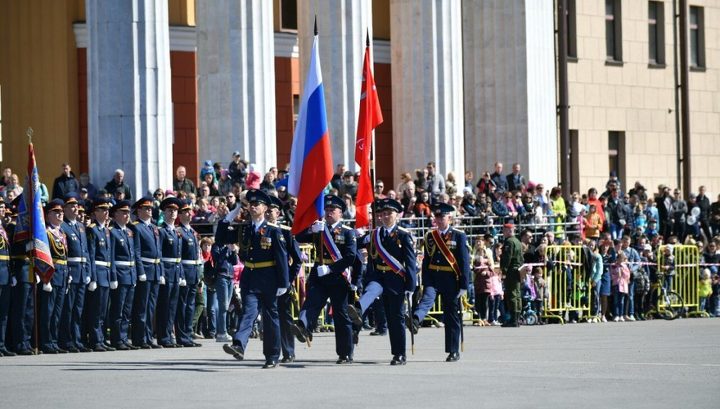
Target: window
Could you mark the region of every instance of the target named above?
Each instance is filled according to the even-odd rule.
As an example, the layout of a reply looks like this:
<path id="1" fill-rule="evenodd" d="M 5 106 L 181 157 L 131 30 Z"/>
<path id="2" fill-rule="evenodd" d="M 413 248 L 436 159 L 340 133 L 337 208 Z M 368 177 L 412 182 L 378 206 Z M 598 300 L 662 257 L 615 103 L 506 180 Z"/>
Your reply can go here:
<path id="1" fill-rule="evenodd" d="M 576 19 L 576 9 L 575 0 L 567 0 L 566 19 L 567 34 L 568 38 L 567 47 L 567 52 L 568 58 L 573 59 L 577 59 L 577 42 Z"/>
<path id="2" fill-rule="evenodd" d="M 625 181 L 625 136 L 624 132 L 616 131 L 610 131 L 608 135 L 608 145 L 609 167 L 610 172 L 615 172 L 621 181 Z"/>
<path id="3" fill-rule="evenodd" d="M 605 0 L 605 12 L 606 34 L 606 47 L 607 61 L 612 62 L 622 62 L 622 40 L 621 17 L 621 0 Z"/>
<path id="4" fill-rule="evenodd" d="M 690 57 L 690 66 L 694 68 L 701 68 L 705 67 L 704 36 L 704 12 L 702 7 L 691 6 L 689 16 L 689 33 L 690 47 L 689 51 Z"/>
<path id="5" fill-rule="evenodd" d="M 297 0 L 281 0 L 280 3 L 281 31 L 297 31 Z"/>
<path id="6" fill-rule="evenodd" d="M 659 1 L 649 1 L 648 6 L 648 29 L 649 63 L 652 65 L 665 65 L 664 38 L 664 10 L 663 3 Z"/>
<path id="7" fill-rule="evenodd" d="M 295 129 L 299 115 L 300 103 L 300 99 L 298 94 L 293 94 L 292 98 L 293 110 L 293 133 Z"/>

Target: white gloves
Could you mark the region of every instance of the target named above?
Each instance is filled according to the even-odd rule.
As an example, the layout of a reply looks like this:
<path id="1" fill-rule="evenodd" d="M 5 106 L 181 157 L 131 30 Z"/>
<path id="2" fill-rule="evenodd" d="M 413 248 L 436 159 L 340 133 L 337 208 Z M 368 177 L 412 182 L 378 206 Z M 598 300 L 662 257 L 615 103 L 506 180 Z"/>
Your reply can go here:
<path id="1" fill-rule="evenodd" d="M 285 288 L 278 288 L 276 292 L 276 296 L 278 297 L 281 296 L 287 292 L 287 289 Z"/>
<path id="2" fill-rule="evenodd" d="M 356 285 L 352 285 L 351 283 L 350 288 L 353 291 L 357 291 L 358 287 Z"/>
<path id="3" fill-rule="evenodd" d="M 159 278 L 159 285 L 165 285 L 166 283 L 164 276 L 163 276 Z"/>
<path id="4" fill-rule="evenodd" d="M 17 280 L 14 276 L 12 277 L 11 278 L 11 287 L 15 287 L 17 284 Z"/>
<path id="5" fill-rule="evenodd" d="M 43 291 L 50 292 L 52 292 L 53 289 L 51 284 L 49 283 L 45 283 L 47 284 L 43 284 Z"/>
<path id="6" fill-rule="evenodd" d="M 414 292 L 414 291 L 405 291 L 405 296 L 412 296 Z"/>
<path id="7" fill-rule="evenodd" d="M 68 284 L 71 284 L 73 280 L 72 276 L 68 275 Z"/>
<path id="8" fill-rule="evenodd" d="M 96 290 L 97 288 L 97 283 L 95 281 L 91 281 L 88 286 L 88 291 L 92 292 Z"/>
<path id="9" fill-rule="evenodd" d="M 312 233 L 316 233 L 321 231 L 324 230 L 325 226 L 325 222 L 323 221 L 317 221 L 313 223 L 311 227 L 311 231 Z"/>
<path id="10" fill-rule="evenodd" d="M 242 207 L 238 204 L 235 208 L 226 215 L 223 220 L 226 223 L 230 223 L 236 218 Z"/>
<path id="11" fill-rule="evenodd" d="M 326 265 L 321 265 L 317 267 L 317 271 L 318 277 L 322 277 L 330 273 L 330 270 L 328 266 Z"/>
<path id="12" fill-rule="evenodd" d="M 88 275 L 84 280 L 84 284 L 87 285 L 91 282 L 91 279 Z"/>
<path id="13" fill-rule="evenodd" d="M 111 281 L 110 284 L 110 289 L 112 289 L 113 290 L 118 288 L 118 281 Z"/>
<path id="14" fill-rule="evenodd" d="M 467 294 L 467 289 L 460 289 L 458 293 L 457 298 L 460 299 Z"/>
<path id="15" fill-rule="evenodd" d="M 138 279 L 140 282 L 144 282 L 148 279 L 147 278 L 146 274 L 141 274 L 138 278 Z"/>
<path id="16" fill-rule="evenodd" d="M 183 278 L 182 277 L 179 281 L 179 285 L 180 287 L 184 287 L 187 286 L 187 281 Z"/>
<path id="17" fill-rule="evenodd" d="M 233 290 L 237 299 L 240 299 L 241 297 L 241 292 L 239 286 L 234 286 Z"/>

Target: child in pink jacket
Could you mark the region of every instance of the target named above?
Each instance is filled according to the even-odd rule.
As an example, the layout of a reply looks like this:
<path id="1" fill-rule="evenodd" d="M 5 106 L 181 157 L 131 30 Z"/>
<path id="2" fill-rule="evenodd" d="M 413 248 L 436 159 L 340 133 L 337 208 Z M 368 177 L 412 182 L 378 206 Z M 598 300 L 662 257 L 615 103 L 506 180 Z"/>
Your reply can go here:
<path id="1" fill-rule="evenodd" d="M 628 296 L 628 291 L 630 276 L 630 270 L 627 264 L 627 257 L 623 251 L 619 252 L 615 263 L 611 268 L 612 291 L 614 298 L 614 322 L 623 322 L 624 320 L 623 316 L 624 306 Z"/>

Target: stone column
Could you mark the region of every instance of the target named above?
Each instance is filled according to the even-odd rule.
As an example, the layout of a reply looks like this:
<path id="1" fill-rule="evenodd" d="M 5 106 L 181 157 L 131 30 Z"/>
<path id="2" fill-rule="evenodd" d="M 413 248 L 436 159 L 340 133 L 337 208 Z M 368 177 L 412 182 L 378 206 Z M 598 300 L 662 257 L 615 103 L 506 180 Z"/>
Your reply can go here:
<path id="1" fill-rule="evenodd" d="M 554 15 L 553 2 L 526 0 L 463 0 L 463 36 L 465 103 L 465 148 L 467 167 L 477 173 L 487 169 L 492 173 L 496 160 L 505 163 L 504 172 L 510 173 L 512 163 L 519 162 L 522 167 L 522 173 L 530 180 L 554 185 L 558 181 L 554 48 Z"/>
<path id="2" fill-rule="evenodd" d="M 201 161 L 207 160 L 218 161 L 226 165 L 232 160 L 232 151 L 239 151 L 242 157 L 253 163 L 262 174 L 277 163 L 273 12 L 273 1 L 263 0 L 213 0 L 196 2 L 197 41 L 199 154 Z"/>
<path id="3" fill-rule="evenodd" d="M 372 39 L 372 16 L 371 1 L 365 0 L 298 0 L 298 38 L 299 42 L 301 91 L 306 77 L 313 36 L 313 23 L 316 15 L 319 34 L 319 48 L 328 121 L 334 163 L 343 163 L 350 169 L 355 169 L 354 154 L 362 77 L 362 71 L 367 29 Z"/>
<path id="4" fill-rule="evenodd" d="M 430 161 L 436 161 L 438 173 L 445 175 L 452 170 L 458 181 L 462 183 L 465 167 L 463 149 L 463 105 L 461 11 L 461 0 L 390 0 L 391 35 L 393 151 L 397 183 L 401 172 L 411 172 L 416 168 L 422 168 Z"/>
<path id="5" fill-rule="evenodd" d="M 87 63 L 88 69 L 88 133 L 89 167 L 94 183 L 101 187 L 111 179 L 116 168 L 124 169 L 127 182 L 133 190 L 134 198 L 159 187 L 168 188 L 172 186 L 172 161 L 173 139 L 169 42 L 168 5 L 166 1 L 141 0 L 112 1 L 86 0 L 86 10 L 88 33 Z"/>

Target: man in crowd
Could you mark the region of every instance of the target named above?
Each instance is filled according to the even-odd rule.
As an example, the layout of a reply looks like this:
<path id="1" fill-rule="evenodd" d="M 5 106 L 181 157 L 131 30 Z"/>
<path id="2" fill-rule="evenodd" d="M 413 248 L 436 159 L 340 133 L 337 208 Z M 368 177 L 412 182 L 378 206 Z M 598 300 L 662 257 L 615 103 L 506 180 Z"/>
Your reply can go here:
<path id="1" fill-rule="evenodd" d="M 514 163 L 512 166 L 512 172 L 506 176 L 508 190 L 512 192 L 513 191 L 524 191 L 527 185 L 525 178 L 521 173 L 521 165 L 518 163 Z"/>
<path id="2" fill-rule="evenodd" d="M 179 192 L 183 191 L 188 193 L 197 194 L 197 190 L 194 184 L 191 180 L 186 178 L 186 170 L 185 166 L 179 166 L 176 171 L 176 177 L 173 182 L 173 189 L 175 192 Z"/>
<path id="3" fill-rule="evenodd" d="M 64 199 L 67 194 L 72 193 L 78 193 L 80 189 L 80 184 L 72 171 L 71 166 L 67 163 L 62 163 L 62 174 L 56 178 L 53 185 L 52 198 L 55 199 Z"/>
<path id="4" fill-rule="evenodd" d="M 116 196 L 116 200 L 123 200 L 132 201 L 132 194 L 129 186 L 125 182 L 124 175 L 124 171 L 121 169 L 116 169 L 113 178 L 106 184 L 104 189 L 108 192 L 115 194 L 121 188 L 123 195 L 122 199 Z"/>
<path id="5" fill-rule="evenodd" d="M 430 161 L 426 167 L 428 173 L 427 180 L 428 191 L 433 202 L 438 198 L 440 194 L 445 193 L 446 186 L 444 176 L 438 173 L 435 162 Z"/>
<path id="6" fill-rule="evenodd" d="M 497 192 L 503 193 L 508 190 L 508 182 L 506 176 L 502 175 L 503 167 L 503 163 L 497 161 L 494 166 L 495 166 L 495 172 L 490 175 L 490 178 L 494 184 Z"/>

